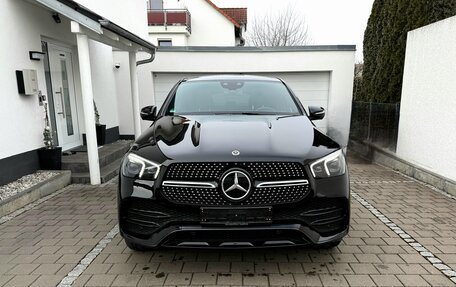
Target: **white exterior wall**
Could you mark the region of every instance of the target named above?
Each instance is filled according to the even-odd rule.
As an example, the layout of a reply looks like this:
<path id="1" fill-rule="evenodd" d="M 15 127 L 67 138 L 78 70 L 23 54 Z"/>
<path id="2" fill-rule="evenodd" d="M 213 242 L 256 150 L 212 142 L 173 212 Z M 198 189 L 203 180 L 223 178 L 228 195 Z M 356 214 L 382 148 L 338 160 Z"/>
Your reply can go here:
<path id="1" fill-rule="evenodd" d="M 5 42 L 0 47 L 0 86 L 2 86 L 0 112 L 0 134 L 4 135 L 0 151 L 0 159 L 43 147 L 44 109 L 39 104 L 37 96 L 18 95 L 15 71 L 25 69 L 37 69 L 38 87 L 48 97 L 46 87 L 43 61 L 33 61 L 29 59 L 29 51 L 41 51 L 41 40 L 51 40 L 72 48 L 73 62 L 73 69 L 80 133 L 84 132 L 84 127 L 81 97 L 76 41 L 75 35 L 70 31 L 70 21 L 63 16 L 60 16 L 62 22 L 58 25 L 52 18 L 52 12 L 42 7 L 23 0 L 0 0 L 0 34 Z M 118 72 L 114 67 L 113 53 L 111 47 L 91 41 L 90 50 L 94 95 L 101 117 L 101 122 L 109 128 L 119 125 L 119 114 L 122 115 L 121 107 L 117 108 L 116 91 L 118 86 L 116 81 Z M 78 2 L 116 23 L 131 30 L 138 35 L 146 39 L 148 38 L 146 0 L 129 0 L 128 6 L 121 0 L 79 0 Z M 128 74 L 128 60 L 125 66 Z"/>
<path id="2" fill-rule="evenodd" d="M 456 21 L 456 16 L 418 29 L 408 33 L 401 103 L 400 118 L 397 148 L 397 155 L 401 158 L 425 169 L 456 181 L 456 151 L 455 147 L 456 139 L 456 80 Z"/>
<path id="3" fill-rule="evenodd" d="M 139 76 L 140 102 L 141 107 L 155 103 L 154 94 L 153 79 L 154 73 L 242 73 L 249 74 L 267 73 L 320 72 L 330 72 L 328 105 L 327 114 L 328 134 L 344 146 L 347 146 L 350 123 L 353 81 L 353 74 L 355 51 L 308 51 L 286 52 L 174 52 L 161 50 L 157 54 L 155 61 L 140 68 Z M 141 121 L 143 130 L 149 126 L 150 122 Z M 120 124 L 126 129 L 133 124 L 125 122 Z M 134 133 L 130 129 L 129 134 Z"/>
<path id="4" fill-rule="evenodd" d="M 204 0 L 164 0 L 164 9 L 188 9 L 191 14 L 191 34 L 188 38 L 187 42 L 184 46 L 235 46 L 236 42 L 234 30 L 234 24 Z M 173 46 L 182 46 L 177 44 L 183 44 L 183 42 L 179 39 L 181 35 L 175 33 L 172 39 L 173 39 Z M 153 44 L 156 36 L 154 35 L 150 35 Z M 176 37 L 176 45 L 174 42 L 174 37 Z"/>
<path id="5" fill-rule="evenodd" d="M 98 14 L 106 18 L 129 31 L 146 40 L 148 35 L 147 26 L 147 0 L 127 0 L 129 1 L 121 0 L 74 0 L 77 2 Z"/>
<path id="6" fill-rule="evenodd" d="M 188 38 L 189 34 L 187 30 L 186 31 L 186 26 L 169 26 L 165 28 L 164 26 L 149 26 L 148 30 L 149 34 L 148 40 L 154 45 L 158 46 L 158 40 L 171 40 L 173 46 L 188 46 Z"/>
<path id="7" fill-rule="evenodd" d="M 127 52 L 119 51 L 113 53 L 123 55 L 122 60 L 113 55 L 112 47 L 90 40 L 90 53 L 92 73 L 94 98 L 100 115 L 100 124 L 106 124 L 108 129 L 119 125 L 119 119 L 122 111 L 118 109 L 118 93 L 117 88 L 124 92 L 125 88 L 130 89 L 130 85 L 125 87 L 117 85 L 119 71 L 114 67 L 115 63 L 120 63 L 123 70 L 127 69 L 127 75 L 121 74 L 125 79 L 129 79 L 128 61 Z M 147 5 L 145 0 L 129 0 L 126 6 L 124 0 L 75 0 L 80 4 L 101 15 L 120 26 L 141 37 L 147 40 Z M 84 128 L 80 129 L 84 132 Z"/>
<path id="8" fill-rule="evenodd" d="M 52 18 L 50 12 L 44 9 L 25 1 L 11 0 L 1 0 L 0 5 L 0 34 L 4 42 L 0 46 L 0 85 L 2 89 L 0 96 L 1 100 L 0 109 L 0 133 L 3 137 L 0 152 L 0 159 L 10 156 L 43 147 L 42 135 L 44 126 L 44 108 L 39 105 L 38 96 L 26 96 L 18 94 L 15 70 L 30 69 L 37 69 L 38 87 L 47 96 L 44 71 L 43 61 L 30 61 L 29 56 L 29 51 L 41 51 L 41 37 L 44 36 L 53 39 L 59 39 L 59 41 L 69 45 L 74 45 L 75 41 L 74 36 L 70 32 L 70 23 L 63 16 L 61 24 L 56 24 Z M 76 70 L 74 70 L 75 81 L 79 81 Z M 75 92 L 79 93 L 77 85 Z"/>

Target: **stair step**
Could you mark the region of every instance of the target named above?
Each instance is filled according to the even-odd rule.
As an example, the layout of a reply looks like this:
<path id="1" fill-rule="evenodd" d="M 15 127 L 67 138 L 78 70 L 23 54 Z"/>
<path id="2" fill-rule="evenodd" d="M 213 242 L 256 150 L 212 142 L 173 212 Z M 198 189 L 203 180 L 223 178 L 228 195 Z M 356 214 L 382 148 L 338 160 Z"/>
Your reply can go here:
<path id="1" fill-rule="evenodd" d="M 130 147 L 131 142 L 127 141 L 119 141 L 114 143 L 103 146 L 98 149 L 99 155 L 99 161 L 100 169 L 110 164 L 114 161 L 118 159 L 123 157 Z M 74 173 L 88 173 L 89 171 L 88 157 L 86 152 L 79 152 L 75 154 L 62 157 L 62 170 L 70 170 Z"/>
<path id="2" fill-rule="evenodd" d="M 122 159 L 123 158 L 120 158 L 116 160 L 105 166 L 101 168 L 100 173 L 101 182 L 104 183 L 117 176 L 119 172 Z M 87 172 L 84 172 L 80 173 L 72 173 L 72 183 L 78 183 L 85 184 L 90 183 L 90 174 Z"/>

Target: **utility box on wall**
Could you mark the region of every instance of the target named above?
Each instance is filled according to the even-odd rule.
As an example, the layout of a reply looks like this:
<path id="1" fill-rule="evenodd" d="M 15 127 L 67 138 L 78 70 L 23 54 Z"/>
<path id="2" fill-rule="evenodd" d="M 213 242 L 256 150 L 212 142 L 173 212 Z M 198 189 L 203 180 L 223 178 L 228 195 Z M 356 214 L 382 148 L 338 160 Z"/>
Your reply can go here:
<path id="1" fill-rule="evenodd" d="M 37 71 L 35 70 L 29 69 L 25 69 L 23 70 L 17 70 L 16 73 L 17 82 L 18 88 L 18 92 L 19 94 L 28 95 L 34 95 L 38 93 Z"/>

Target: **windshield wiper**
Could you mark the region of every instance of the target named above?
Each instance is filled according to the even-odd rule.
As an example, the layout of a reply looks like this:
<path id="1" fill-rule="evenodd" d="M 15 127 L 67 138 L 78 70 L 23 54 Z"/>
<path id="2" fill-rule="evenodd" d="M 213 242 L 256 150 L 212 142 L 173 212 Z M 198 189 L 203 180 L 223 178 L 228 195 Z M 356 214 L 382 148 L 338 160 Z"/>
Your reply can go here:
<path id="1" fill-rule="evenodd" d="M 248 112 L 215 112 L 214 115 L 278 115 L 275 113 L 266 113 Z"/>
<path id="2" fill-rule="evenodd" d="M 294 115 L 289 115 L 279 116 L 275 119 L 278 120 L 284 118 L 293 117 L 298 116 L 302 116 L 299 114 L 292 114 Z"/>

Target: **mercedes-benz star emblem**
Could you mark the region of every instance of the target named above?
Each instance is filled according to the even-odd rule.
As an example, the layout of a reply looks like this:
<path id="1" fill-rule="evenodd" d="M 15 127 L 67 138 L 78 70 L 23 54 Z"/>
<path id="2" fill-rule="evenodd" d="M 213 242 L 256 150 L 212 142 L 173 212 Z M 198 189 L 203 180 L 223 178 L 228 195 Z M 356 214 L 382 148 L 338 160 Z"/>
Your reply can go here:
<path id="1" fill-rule="evenodd" d="M 233 156 L 239 156 L 240 154 L 241 153 L 237 150 L 233 150 L 232 153 Z"/>
<path id="2" fill-rule="evenodd" d="M 225 174 L 222 179 L 221 183 L 222 191 L 227 198 L 234 201 L 238 201 L 242 200 L 247 197 L 250 191 L 251 187 L 251 183 L 250 179 L 246 173 L 242 171 L 238 170 L 232 170 Z"/>

